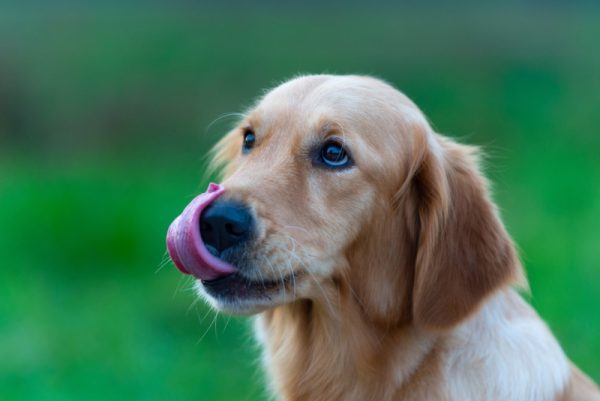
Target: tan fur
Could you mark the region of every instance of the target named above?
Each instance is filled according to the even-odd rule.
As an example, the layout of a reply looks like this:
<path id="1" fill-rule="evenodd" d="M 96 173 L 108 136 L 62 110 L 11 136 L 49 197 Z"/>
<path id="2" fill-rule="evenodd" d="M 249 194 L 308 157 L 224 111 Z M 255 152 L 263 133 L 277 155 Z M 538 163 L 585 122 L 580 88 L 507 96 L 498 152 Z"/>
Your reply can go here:
<path id="1" fill-rule="evenodd" d="M 521 267 L 511 241 L 498 218 L 497 213 L 487 194 L 487 185 L 478 171 L 475 149 L 453 143 L 449 141 L 443 141 L 443 157 L 437 157 L 427 150 L 413 183 L 421 201 L 418 210 L 421 229 L 416 265 L 416 274 L 414 286 L 413 307 L 415 323 L 432 328 L 443 328 L 451 326 L 473 312 L 486 296 L 502 285 L 514 283 L 522 276 Z"/>
<path id="2" fill-rule="evenodd" d="M 600 394 L 595 384 L 575 366 L 571 366 L 572 375 L 570 380 L 562 395 L 556 399 L 559 401 L 577 401 L 581 400 L 592 401 L 600 401 Z"/>
<path id="3" fill-rule="evenodd" d="M 434 133 L 421 112 L 407 97 L 383 82 L 369 77 L 320 75 L 296 78 L 269 92 L 215 148 L 215 164 L 224 170 L 225 197 L 239 199 L 251 207 L 259 227 L 252 253 L 257 269 L 245 273 L 252 279 L 283 280 L 279 290 L 260 300 L 211 301 L 217 308 L 234 313 L 257 313 L 257 332 L 265 346 L 265 361 L 274 392 L 286 401 L 421 400 L 465 401 L 470 400 L 595 400 L 598 393 L 594 384 L 577 370 L 571 370 L 563 353 L 543 322 L 511 287 L 527 285 L 513 244 L 500 220 L 477 162 L 477 150 Z M 334 171 L 314 166 L 310 150 L 332 135 L 343 140 L 356 165 L 346 170 Z M 256 133 L 256 147 L 244 156 L 240 151 L 244 130 L 251 129 Z M 283 282 L 286 275 L 294 278 L 290 283 Z"/>

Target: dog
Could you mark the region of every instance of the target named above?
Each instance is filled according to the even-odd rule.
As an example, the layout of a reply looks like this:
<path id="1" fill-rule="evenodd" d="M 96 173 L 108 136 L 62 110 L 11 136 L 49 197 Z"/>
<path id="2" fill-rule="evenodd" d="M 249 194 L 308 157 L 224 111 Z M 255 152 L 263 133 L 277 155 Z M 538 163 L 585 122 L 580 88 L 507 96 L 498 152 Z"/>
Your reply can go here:
<path id="1" fill-rule="evenodd" d="M 528 286 L 514 244 L 505 230 L 479 167 L 478 150 L 435 133 L 418 107 L 402 93 L 379 79 L 362 76 L 313 75 L 297 77 L 268 92 L 214 148 L 214 165 L 223 170 L 223 181 L 196 198 L 170 226 L 167 241 L 169 252 L 178 269 L 197 278 L 197 291 L 217 310 L 234 314 L 256 314 L 255 333 L 264 347 L 264 362 L 273 391 L 282 401 L 435 400 L 569 401 L 600 400 L 598 387 L 569 361 L 543 321 L 518 293 Z"/>

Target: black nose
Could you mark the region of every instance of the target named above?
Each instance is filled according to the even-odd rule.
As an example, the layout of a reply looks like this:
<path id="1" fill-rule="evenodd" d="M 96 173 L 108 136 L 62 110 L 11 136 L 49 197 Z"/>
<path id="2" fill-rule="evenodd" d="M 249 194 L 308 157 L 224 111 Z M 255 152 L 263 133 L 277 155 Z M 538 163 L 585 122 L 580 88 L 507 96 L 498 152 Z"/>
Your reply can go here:
<path id="1" fill-rule="evenodd" d="M 253 219 L 247 207 L 240 203 L 232 201 L 221 201 L 217 200 L 206 208 L 202 213 L 200 219 L 200 230 L 202 239 L 208 250 L 214 255 L 219 257 L 221 253 L 227 249 L 246 241 L 249 237 L 251 232 Z"/>

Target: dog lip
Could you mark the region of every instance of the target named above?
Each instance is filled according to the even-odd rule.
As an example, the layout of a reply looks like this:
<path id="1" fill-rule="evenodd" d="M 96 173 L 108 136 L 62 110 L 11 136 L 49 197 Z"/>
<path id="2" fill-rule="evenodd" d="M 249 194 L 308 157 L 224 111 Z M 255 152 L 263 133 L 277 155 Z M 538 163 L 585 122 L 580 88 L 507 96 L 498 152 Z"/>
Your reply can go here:
<path id="1" fill-rule="evenodd" d="M 202 211 L 226 190 L 223 186 L 211 182 L 206 192 L 194 198 L 181 214 L 173 222 L 170 226 L 167 235 L 167 247 L 169 254 L 175 265 L 182 273 L 192 275 L 202 280 L 212 280 L 235 273 L 237 269 L 224 261 L 212 255 L 206 247 L 201 237 L 199 226 L 199 221 Z"/>
<path id="2" fill-rule="evenodd" d="M 237 272 L 221 276 L 215 279 L 205 280 L 201 280 L 203 285 L 210 295 L 220 298 L 236 299 L 261 298 L 271 298 L 272 291 L 280 289 L 294 283 L 296 279 L 302 276 L 302 272 L 294 272 L 280 279 L 272 280 L 254 280 L 246 276 L 239 272 Z"/>

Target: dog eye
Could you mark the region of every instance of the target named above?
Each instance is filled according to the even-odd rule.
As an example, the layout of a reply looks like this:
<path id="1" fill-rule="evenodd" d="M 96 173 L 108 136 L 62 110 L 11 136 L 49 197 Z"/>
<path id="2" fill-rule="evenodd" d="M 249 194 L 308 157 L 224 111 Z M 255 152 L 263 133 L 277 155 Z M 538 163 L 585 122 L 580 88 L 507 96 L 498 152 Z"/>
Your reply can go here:
<path id="1" fill-rule="evenodd" d="M 326 166 L 330 168 L 334 168 L 338 169 L 348 167 L 350 166 L 352 162 L 348 154 L 341 143 L 334 140 L 330 140 L 325 143 L 321 148 L 319 157 L 322 163 Z"/>
<path id="2" fill-rule="evenodd" d="M 254 133 L 253 131 L 248 129 L 244 133 L 244 137 L 243 141 L 242 150 L 245 153 L 249 151 L 254 146 L 256 138 Z"/>

